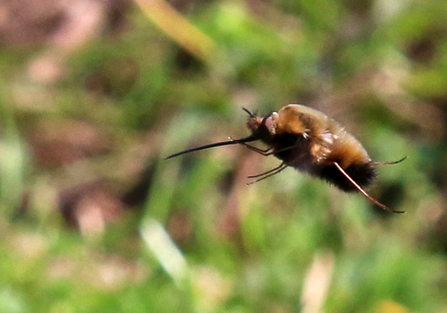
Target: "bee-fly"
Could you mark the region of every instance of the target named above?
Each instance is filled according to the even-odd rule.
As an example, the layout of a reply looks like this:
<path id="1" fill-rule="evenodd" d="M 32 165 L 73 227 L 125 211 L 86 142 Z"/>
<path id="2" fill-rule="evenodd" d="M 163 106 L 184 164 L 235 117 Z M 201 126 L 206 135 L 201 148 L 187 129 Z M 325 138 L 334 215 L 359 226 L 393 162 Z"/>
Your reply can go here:
<path id="1" fill-rule="evenodd" d="M 267 178 L 280 172 L 289 166 L 325 180 L 342 190 L 348 192 L 359 191 L 369 200 L 387 211 L 398 213 L 404 213 L 404 211 L 395 211 L 390 209 L 370 196 L 363 188 L 371 184 L 376 176 L 375 167 L 378 165 L 395 164 L 403 161 L 406 157 L 398 161 L 392 162 L 373 162 L 360 142 L 337 122 L 329 118 L 320 111 L 298 104 L 290 104 L 264 117 L 259 117 L 244 108 L 248 115 L 247 126 L 253 134 L 241 139 L 229 139 L 229 141 L 215 143 L 185 150 L 169 156 L 167 159 L 195 151 L 226 145 L 240 144 L 264 156 L 274 155 L 283 162 L 277 167 L 264 173 L 248 177 L 256 179 L 253 183 Z M 260 140 L 269 147 L 262 150 L 247 143 Z"/>

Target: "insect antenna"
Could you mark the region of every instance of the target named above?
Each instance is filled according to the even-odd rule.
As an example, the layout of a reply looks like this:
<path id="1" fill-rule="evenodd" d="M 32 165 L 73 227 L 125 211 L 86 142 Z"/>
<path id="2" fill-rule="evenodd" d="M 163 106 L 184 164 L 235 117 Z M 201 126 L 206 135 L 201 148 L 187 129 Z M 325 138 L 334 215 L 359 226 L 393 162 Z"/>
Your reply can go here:
<path id="1" fill-rule="evenodd" d="M 249 136 L 244 138 L 238 139 L 232 139 L 228 141 L 220 142 L 215 143 L 201 146 L 185 150 L 179 152 L 171 155 L 165 158 L 165 160 L 169 159 L 188 153 L 201 150 L 217 147 L 222 146 L 238 144 L 243 144 L 247 142 L 250 142 L 258 140 L 258 138 L 252 135 Z"/>
<path id="2" fill-rule="evenodd" d="M 373 162 L 372 164 L 376 166 L 379 165 L 390 165 L 397 164 L 403 161 L 409 157 L 407 156 L 405 156 L 405 157 L 397 161 L 387 162 Z"/>
<path id="3" fill-rule="evenodd" d="M 258 117 L 247 109 L 243 107 L 242 109 L 251 117 L 254 118 Z"/>
<path id="4" fill-rule="evenodd" d="M 334 162 L 334 164 L 341 173 L 370 201 L 384 209 L 384 210 L 395 213 L 405 213 L 405 211 L 399 211 L 393 210 L 384 205 L 373 198 L 356 183 L 343 169 L 337 162 Z M 397 162 L 403 161 L 405 158 L 404 159 L 403 159 Z"/>

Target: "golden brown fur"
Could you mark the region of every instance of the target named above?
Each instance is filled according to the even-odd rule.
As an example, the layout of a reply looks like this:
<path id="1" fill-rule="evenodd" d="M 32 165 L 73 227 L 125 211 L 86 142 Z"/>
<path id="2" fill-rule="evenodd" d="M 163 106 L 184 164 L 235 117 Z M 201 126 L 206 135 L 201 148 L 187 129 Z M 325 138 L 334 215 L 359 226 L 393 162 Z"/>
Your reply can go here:
<path id="1" fill-rule="evenodd" d="M 264 131 L 259 129 L 263 119 L 258 117 L 256 118 L 249 118 L 248 127 L 254 132 L 258 131 L 261 139 L 266 143 L 273 146 L 276 150 L 281 149 L 275 141 L 275 137 L 279 137 L 286 134 L 300 135 L 305 137 L 309 142 L 309 152 L 315 159 L 316 163 L 322 164 L 329 163 L 336 161 L 344 168 L 352 164 L 363 164 L 371 161 L 366 151 L 357 139 L 346 131 L 341 125 L 321 112 L 302 105 L 291 104 L 286 106 L 279 110 L 277 114 L 274 113 L 270 116 L 273 120 L 273 126 L 270 130 L 271 136 L 266 136 Z M 267 124 L 270 117 L 265 120 Z"/>
<path id="2" fill-rule="evenodd" d="M 334 167 L 334 162 L 338 163 L 346 172 L 362 186 L 368 185 L 375 176 L 374 167 L 366 151 L 358 140 L 344 129 L 341 125 L 321 112 L 302 105 L 291 104 L 263 118 L 253 116 L 249 117 L 247 125 L 257 137 L 272 148 L 273 154 L 287 165 L 329 181 L 345 191 L 353 191 L 357 189 Z"/>

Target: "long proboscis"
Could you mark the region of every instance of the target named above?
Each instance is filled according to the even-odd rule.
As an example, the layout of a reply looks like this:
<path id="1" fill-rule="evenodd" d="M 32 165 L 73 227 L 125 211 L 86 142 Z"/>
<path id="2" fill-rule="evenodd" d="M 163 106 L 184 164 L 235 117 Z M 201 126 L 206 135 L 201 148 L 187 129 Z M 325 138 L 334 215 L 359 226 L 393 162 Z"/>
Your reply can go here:
<path id="1" fill-rule="evenodd" d="M 173 158 L 188 153 L 206 149 L 228 145 L 241 144 L 258 140 L 259 138 L 256 137 L 252 135 L 247 137 L 239 139 L 231 139 L 228 141 L 214 143 L 184 150 L 166 157 L 165 160 Z"/>

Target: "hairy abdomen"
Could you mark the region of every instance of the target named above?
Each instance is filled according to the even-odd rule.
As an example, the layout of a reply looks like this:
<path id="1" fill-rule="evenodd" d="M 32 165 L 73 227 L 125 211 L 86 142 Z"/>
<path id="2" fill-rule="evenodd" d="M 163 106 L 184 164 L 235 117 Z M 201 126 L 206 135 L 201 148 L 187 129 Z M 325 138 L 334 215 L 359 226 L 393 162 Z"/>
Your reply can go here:
<path id="1" fill-rule="evenodd" d="M 359 186 L 364 187 L 370 185 L 375 178 L 376 174 L 375 169 L 371 161 L 364 164 L 353 164 L 343 169 Z M 317 175 L 318 176 L 323 179 L 334 185 L 340 189 L 347 192 L 357 191 L 356 187 L 339 171 L 335 165 L 328 165 L 322 167 Z"/>

